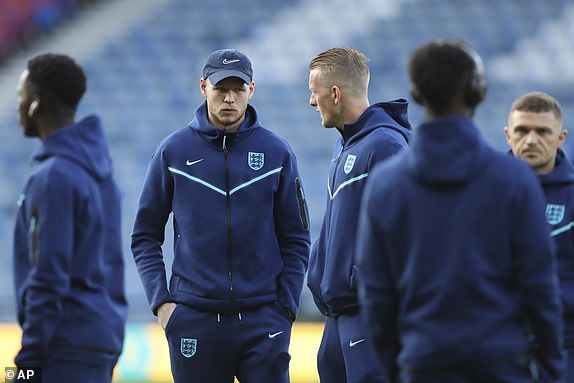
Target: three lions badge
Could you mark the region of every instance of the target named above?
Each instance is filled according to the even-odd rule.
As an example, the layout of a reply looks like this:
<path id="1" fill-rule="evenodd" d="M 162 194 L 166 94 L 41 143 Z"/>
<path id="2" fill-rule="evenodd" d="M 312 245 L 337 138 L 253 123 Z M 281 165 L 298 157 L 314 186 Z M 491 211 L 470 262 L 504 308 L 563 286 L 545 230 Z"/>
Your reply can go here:
<path id="1" fill-rule="evenodd" d="M 356 159 L 356 155 L 351 155 L 350 153 L 347 157 L 344 167 L 343 171 L 344 169 L 345 174 L 349 174 L 351 171 L 354 165 Z"/>
<path id="2" fill-rule="evenodd" d="M 189 358 L 193 357 L 196 353 L 197 347 L 197 339 L 183 338 L 181 338 L 180 350 L 182 355 L 187 358 Z"/>
<path id="3" fill-rule="evenodd" d="M 551 204 L 547 204 L 546 207 L 546 217 L 549 224 L 554 225 L 558 224 L 559 223 L 563 220 L 565 213 L 565 205 Z"/>
<path id="4" fill-rule="evenodd" d="M 250 168 L 254 170 L 258 170 L 262 168 L 264 165 L 264 153 L 250 152 L 248 152 L 248 164 Z"/>

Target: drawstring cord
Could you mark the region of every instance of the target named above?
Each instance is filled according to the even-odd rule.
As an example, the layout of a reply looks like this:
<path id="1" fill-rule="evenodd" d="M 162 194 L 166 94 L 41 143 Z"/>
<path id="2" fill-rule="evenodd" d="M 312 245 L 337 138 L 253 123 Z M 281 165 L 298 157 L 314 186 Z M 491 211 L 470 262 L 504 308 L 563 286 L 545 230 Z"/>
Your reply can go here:
<path id="1" fill-rule="evenodd" d="M 219 313 L 217 313 L 217 319 L 218 327 L 221 323 L 221 314 Z M 241 312 L 238 312 L 238 317 L 239 321 L 242 321 L 242 316 Z"/>

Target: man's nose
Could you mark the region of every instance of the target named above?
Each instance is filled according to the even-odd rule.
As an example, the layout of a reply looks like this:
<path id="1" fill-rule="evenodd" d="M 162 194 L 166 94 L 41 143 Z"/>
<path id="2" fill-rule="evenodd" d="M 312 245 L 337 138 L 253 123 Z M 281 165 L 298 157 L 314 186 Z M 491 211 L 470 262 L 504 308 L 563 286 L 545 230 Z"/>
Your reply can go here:
<path id="1" fill-rule="evenodd" d="M 234 98 L 232 92 L 227 92 L 225 96 L 224 101 L 227 103 L 232 103 L 234 102 Z"/>
<path id="2" fill-rule="evenodd" d="M 536 133 L 532 131 L 528 133 L 526 137 L 526 143 L 530 144 L 531 145 L 536 144 L 538 140 L 538 137 Z"/>
<path id="3" fill-rule="evenodd" d="M 315 98 L 313 95 L 311 95 L 309 101 L 309 105 L 313 107 L 316 107 L 317 105 Z"/>

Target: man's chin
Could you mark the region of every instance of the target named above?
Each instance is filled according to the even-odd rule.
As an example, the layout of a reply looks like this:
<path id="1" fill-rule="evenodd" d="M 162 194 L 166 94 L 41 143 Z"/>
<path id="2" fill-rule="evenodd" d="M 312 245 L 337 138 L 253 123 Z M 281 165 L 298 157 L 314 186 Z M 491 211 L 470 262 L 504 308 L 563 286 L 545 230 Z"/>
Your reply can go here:
<path id="1" fill-rule="evenodd" d="M 329 129 L 335 127 L 332 123 L 328 121 L 322 120 L 322 123 L 323 127 Z"/>
<path id="2" fill-rule="evenodd" d="M 532 166 L 534 166 L 540 164 L 541 160 L 539 156 L 535 154 L 530 153 L 526 154 L 523 154 L 518 157 L 531 165 Z"/>
<path id="3" fill-rule="evenodd" d="M 26 130 L 26 127 L 23 131 L 25 137 L 36 138 L 34 137 L 39 137 L 39 131 L 38 133 L 37 129 L 27 128 Z"/>
<path id="4" fill-rule="evenodd" d="M 542 161 L 539 159 L 526 159 L 526 161 L 530 167 L 536 171 L 536 172 L 547 167 L 547 162 Z"/>

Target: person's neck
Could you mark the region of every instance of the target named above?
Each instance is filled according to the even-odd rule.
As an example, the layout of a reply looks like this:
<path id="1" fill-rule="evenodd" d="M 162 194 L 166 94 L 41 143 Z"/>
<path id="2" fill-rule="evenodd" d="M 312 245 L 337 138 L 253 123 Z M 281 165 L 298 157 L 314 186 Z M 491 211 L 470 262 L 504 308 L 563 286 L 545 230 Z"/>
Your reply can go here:
<path id="1" fill-rule="evenodd" d="M 370 105 L 368 98 L 365 97 L 360 99 L 348 101 L 345 110 L 343 120 L 343 126 L 339 127 L 338 126 L 339 130 L 343 131 L 345 125 L 349 125 L 355 123 L 362 115 L 365 111 Z"/>
<path id="2" fill-rule="evenodd" d="M 549 163 L 544 166 L 540 167 L 534 167 L 533 169 L 538 176 L 540 176 L 548 174 L 553 172 L 556 168 L 556 157 L 554 157 Z"/>
<path id="3" fill-rule="evenodd" d="M 242 120 L 237 121 L 232 124 L 228 125 L 216 124 L 211 124 L 215 127 L 222 130 L 227 133 L 235 133 L 239 128 L 245 119 L 245 118 L 240 119 Z"/>
<path id="4" fill-rule="evenodd" d="M 456 116 L 470 118 L 474 117 L 475 108 L 467 105 L 461 100 L 456 99 L 450 105 L 439 112 L 428 107 L 426 109 L 426 115 L 428 120 L 447 117 L 452 116 Z"/>
<path id="5" fill-rule="evenodd" d="M 43 142 L 52 133 L 74 123 L 74 114 L 65 114 L 67 115 L 53 116 L 47 116 L 43 118 L 39 122 L 39 126 L 40 138 Z"/>

